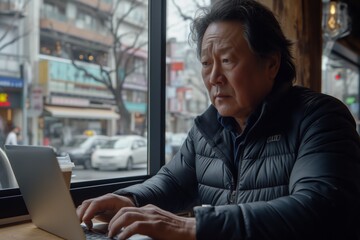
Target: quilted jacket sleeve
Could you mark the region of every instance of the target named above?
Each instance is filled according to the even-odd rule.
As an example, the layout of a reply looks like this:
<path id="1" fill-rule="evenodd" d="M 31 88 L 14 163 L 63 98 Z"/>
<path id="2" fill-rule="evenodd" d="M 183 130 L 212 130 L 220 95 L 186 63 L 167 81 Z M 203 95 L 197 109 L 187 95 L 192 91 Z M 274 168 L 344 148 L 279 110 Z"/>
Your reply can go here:
<path id="1" fill-rule="evenodd" d="M 139 207 L 151 203 L 163 209 L 174 212 L 188 210 L 193 206 L 197 198 L 197 184 L 193 160 L 195 157 L 191 138 L 188 136 L 181 148 L 181 149 L 167 165 L 163 166 L 157 174 L 143 183 L 142 184 L 134 185 L 124 189 L 120 189 L 114 193 L 124 195 L 132 195 L 135 199 Z"/>
<path id="2" fill-rule="evenodd" d="M 332 98 L 324 97 L 320 100 L 313 101 L 310 99 L 305 106 L 299 126 L 299 146 L 295 164 L 290 175 L 289 195 L 269 201 L 261 201 L 236 205 L 230 205 L 210 207 L 198 207 L 194 209 L 197 225 L 197 239 L 274 239 L 359 239 L 360 219 L 360 148 L 359 137 L 355 130 L 355 125 L 351 115 L 343 104 Z"/>

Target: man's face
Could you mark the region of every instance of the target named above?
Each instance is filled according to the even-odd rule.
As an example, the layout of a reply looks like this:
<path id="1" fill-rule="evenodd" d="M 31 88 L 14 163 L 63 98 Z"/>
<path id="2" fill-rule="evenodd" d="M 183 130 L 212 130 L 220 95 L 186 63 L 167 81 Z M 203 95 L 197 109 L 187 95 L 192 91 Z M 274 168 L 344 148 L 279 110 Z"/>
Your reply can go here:
<path id="1" fill-rule="evenodd" d="M 241 23 L 233 21 L 226 21 L 222 22 L 216 22 L 209 25 L 203 37 L 201 53 L 202 73 L 203 80 L 209 94 L 212 103 L 222 116 L 229 116 L 245 121 L 250 114 L 271 90 L 273 85 L 278 68 L 276 64 L 278 65 L 279 57 L 271 57 L 268 59 L 261 59 L 254 54 L 250 49 L 247 42 L 243 36 L 243 28 Z"/>

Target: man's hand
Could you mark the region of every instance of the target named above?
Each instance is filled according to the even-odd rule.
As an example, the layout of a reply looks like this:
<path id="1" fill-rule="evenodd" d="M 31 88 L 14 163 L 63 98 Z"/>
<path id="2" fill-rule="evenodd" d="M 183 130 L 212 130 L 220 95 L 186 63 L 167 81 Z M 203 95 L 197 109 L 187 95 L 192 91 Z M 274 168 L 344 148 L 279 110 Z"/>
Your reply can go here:
<path id="1" fill-rule="evenodd" d="M 154 239 L 161 239 L 184 240 L 184 239 L 191 240 L 196 239 L 196 225 L 195 218 L 191 218 L 181 217 L 161 209 L 153 205 L 147 205 L 141 208 L 133 207 L 124 207 L 119 210 L 109 223 L 109 231 L 108 236 L 111 237 L 122 231 L 119 235 L 119 239 L 126 239 L 135 234 L 140 234 L 148 236 Z"/>
<path id="2" fill-rule="evenodd" d="M 124 207 L 136 207 L 131 197 L 121 196 L 114 194 L 108 194 L 95 198 L 86 200 L 80 205 L 78 207 L 76 211 L 80 221 L 85 223 L 90 230 L 92 227 L 92 219 L 94 218 L 100 221 L 109 222 L 120 209 Z"/>

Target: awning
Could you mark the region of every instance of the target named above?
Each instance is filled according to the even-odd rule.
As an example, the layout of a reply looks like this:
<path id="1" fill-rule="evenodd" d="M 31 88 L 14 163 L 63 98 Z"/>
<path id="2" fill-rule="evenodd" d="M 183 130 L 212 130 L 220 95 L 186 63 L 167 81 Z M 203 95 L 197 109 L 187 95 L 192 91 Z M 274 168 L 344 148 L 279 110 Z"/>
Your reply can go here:
<path id="1" fill-rule="evenodd" d="M 49 112 L 51 116 L 55 117 L 66 118 L 88 119 L 118 119 L 119 115 L 115 112 L 113 110 L 107 109 L 82 108 L 63 107 L 57 106 L 45 106 L 45 111 Z"/>

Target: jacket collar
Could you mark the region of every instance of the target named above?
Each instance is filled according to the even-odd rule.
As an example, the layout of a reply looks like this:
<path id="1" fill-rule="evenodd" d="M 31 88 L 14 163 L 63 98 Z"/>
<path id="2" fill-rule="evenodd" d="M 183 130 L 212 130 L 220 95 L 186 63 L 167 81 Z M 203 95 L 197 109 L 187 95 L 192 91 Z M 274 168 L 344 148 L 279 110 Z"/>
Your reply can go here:
<path id="1" fill-rule="evenodd" d="M 224 122 L 222 118 L 218 113 L 216 108 L 211 104 L 208 109 L 201 115 L 195 119 L 195 123 L 202 134 L 205 137 L 211 142 L 213 142 L 214 138 L 223 130 L 224 126 L 220 122 Z M 260 118 L 262 118 L 270 112 L 276 107 L 277 107 L 279 103 L 283 98 L 285 94 L 289 92 L 292 85 L 291 83 L 281 83 L 275 85 L 270 93 L 259 106 L 254 112 L 253 116 L 248 117 L 253 119 L 254 124 Z"/>

